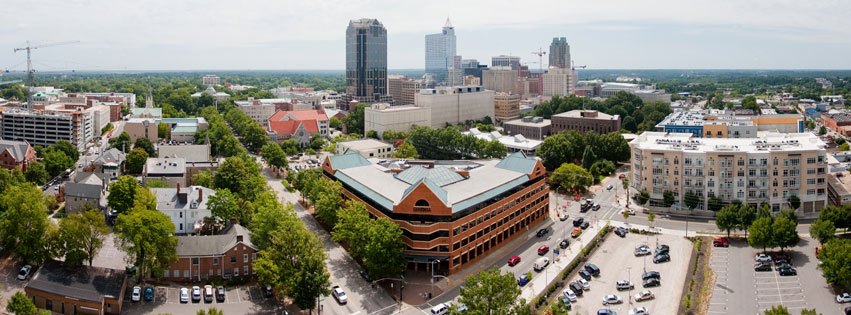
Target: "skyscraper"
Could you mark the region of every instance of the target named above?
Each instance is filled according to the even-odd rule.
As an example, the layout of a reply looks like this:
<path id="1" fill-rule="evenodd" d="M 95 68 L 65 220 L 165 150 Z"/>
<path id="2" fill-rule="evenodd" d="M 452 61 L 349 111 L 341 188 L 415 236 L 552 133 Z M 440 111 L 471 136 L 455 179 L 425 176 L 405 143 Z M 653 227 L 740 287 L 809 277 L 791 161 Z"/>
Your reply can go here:
<path id="1" fill-rule="evenodd" d="M 491 66 L 493 67 L 502 66 L 506 66 L 511 67 L 512 70 L 520 70 L 520 58 L 517 56 L 500 55 L 492 57 L 492 61 Z"/>
<path id="2" fill-rule="evenodd" d="M 431 74 L 435 82 L 440 83 L 446 82 L 448 74 L 448 67 L 459 68 L 460 65 L 456 65 L 455 61 L 456 55 L 456 39 L 453 27 L 448 17 L 441 33 L 429 34 L 425 36 L 425 68 L 427 74 Z"/>
<path id="3" fill-rule="evenodd" d="M 571 68 L 570 46 L 567 42 L 565 37 L 555 37 L 552 42 L 550 46 L 549 57 L 549 67 L 567 68 Z"/>
<path id="4" fill-rule="evenodd" d="M 376 19 L 363 18 L 355 20 L 351 20 L 346 31 L 346 101 L 368 102 L 387 101 L 387 32 L 383 24 Z"/>

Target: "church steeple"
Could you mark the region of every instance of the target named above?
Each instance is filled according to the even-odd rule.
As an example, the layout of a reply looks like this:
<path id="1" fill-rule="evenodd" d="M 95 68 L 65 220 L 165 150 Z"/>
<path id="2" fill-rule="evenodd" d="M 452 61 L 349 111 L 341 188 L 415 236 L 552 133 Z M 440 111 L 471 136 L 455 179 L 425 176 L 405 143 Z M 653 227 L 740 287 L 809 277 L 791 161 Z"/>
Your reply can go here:
<path id="1" fill-rule="evenodd" d="M 152 92 L 152 88 L 149 84 L 147 95 L 146 94 L 145 108 L 153 108 L 153 101 Z"/>

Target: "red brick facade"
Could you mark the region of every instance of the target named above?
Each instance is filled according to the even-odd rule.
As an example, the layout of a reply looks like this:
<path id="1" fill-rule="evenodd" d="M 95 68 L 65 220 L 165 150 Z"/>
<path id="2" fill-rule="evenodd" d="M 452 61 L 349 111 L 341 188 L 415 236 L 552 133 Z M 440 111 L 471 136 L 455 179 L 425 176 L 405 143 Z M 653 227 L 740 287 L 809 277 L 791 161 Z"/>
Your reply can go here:
<path id="1" fill-rule="evenodd" d="M 27 166 L 28 165 L 36 160 L 36 154 L 33 148 L 29 146 L 25 154 L 25 158 L 22 160 L 17 160 L 10 150 L 8 149 L 3 150 L 0 154 L 0 164 L 3 168 L 10 169 L 19 168 L 23 171 L 25 171 Z"/>
<path id="2" fill-rule="evenodd" d="M 243 277 L 247 275 L 254 276 L 253 264 L 257 257 L 258 250 L 252 247 L 243 244 L 239 244 L 223 255 L 205 256 L 187 256 L 179 257 L 177 262 L 173 263 L 168 269 L 168 275 L 164 275 L 166 279 L 174 281 L 191 281 L 206 280 L 214 278 L 220 278 Z"/>

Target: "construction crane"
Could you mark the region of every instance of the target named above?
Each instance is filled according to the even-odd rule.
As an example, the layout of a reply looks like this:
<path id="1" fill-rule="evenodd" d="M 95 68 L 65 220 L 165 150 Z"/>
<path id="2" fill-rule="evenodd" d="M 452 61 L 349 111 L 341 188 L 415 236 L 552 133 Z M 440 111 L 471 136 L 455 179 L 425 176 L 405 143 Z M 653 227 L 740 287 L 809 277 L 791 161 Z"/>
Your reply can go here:
<path id="1" fill-rule="evenodd" d="M 42 48 L 78 43 L 80 41 L 71 41 L 52 43 L 40 45 L 31 45 L 29 41 L 27 41 L 27 46 L 20 48 L 14 48 L 14 52 L 23 51 L 25 50 L 27 53 L 27 81 L 28 85 L 27 92 L 27 105 L 30 106 L 31 104 L 31 97 L 30 88 L 32 88 L 34 84 L 34 70 L 32 64 L 31 54 L 32 50 Z"/>
<path id="2" fill-rule="evenodd" d="M 577 66 L 576 67 L 575 62 L 571 61 L 572 67 L 571 69 L 574 70 L 578 69 L 576 68 L 584 69 L 588 66 L 584 65 Z"/>
<path id="3" fill-rule="evenodd" d="M 538 61 L 539 66 L 539 70 L 542 75 L 543 73 L 543 68 L 542 70 L 543 60 L 543 56 L 548 52 L 541 50 L 543 49 L 539 47 L 539 50 L 536 52 L 531 52 L 531 54 L 536 55 L 539 57 L 539 63 Z"/>

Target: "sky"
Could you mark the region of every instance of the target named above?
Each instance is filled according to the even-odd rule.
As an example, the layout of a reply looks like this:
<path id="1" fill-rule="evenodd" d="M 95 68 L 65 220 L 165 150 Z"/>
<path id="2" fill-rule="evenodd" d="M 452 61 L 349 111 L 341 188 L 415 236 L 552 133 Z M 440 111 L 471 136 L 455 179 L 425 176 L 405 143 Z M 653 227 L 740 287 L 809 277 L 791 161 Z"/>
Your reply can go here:
<path id="1" fill-rule="evenodd" d="M 439 32 L 448 17 L 456 29 L 458 55 L 490 65 L 490 57 L 502 54 L 516 55 L 531 68 L 546 67 L 546 55 L 541 66 L 533 53 L 540 48 L 547 50 L 553 37 L 567 37 L 575 64 L 594 69 L 851 69 L 851 0 L 802 1 L 798 0 L 608 0 L 590 1 L 566 0 L 510 1 L 433 0 L 429 1 L 390 0 L 240 0 L 236 1 L 208 0 L 4 0 L 0 14 L 0 70 L 22 71 L 26 68 L 25 52 L 13 52 L 13 48 L 24 47 L 28 40 L 36 44 L 73 41 L 77 43 L 33 50 L 34 65 L 37 71 L 88 70 L 341 70 L 345 67 L 345 31 L 349 20 L 366 17 L 379 19 L 388 30 L 388 68 L 393 69 L 424 69 L 424 35 Z"/>

